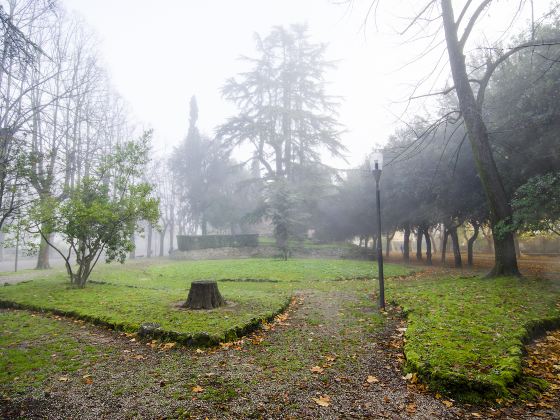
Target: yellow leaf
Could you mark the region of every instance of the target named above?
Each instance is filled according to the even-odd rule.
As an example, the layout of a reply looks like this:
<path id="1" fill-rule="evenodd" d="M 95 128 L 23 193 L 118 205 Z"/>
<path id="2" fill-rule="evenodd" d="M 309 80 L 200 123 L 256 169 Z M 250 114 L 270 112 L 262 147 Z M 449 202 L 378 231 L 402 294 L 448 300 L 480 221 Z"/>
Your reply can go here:
<path id="1" fill-rule="evenodd" d="M 59 381 L 65 382 L 69 381 L 69 378 L 65 376 L 61 376 L 63 377 L 59 377 Z"/>
<path id="2" fill-rule="evenodd" d="M 453 406 L 453 402 L 447 400 L 443 400 L 442 402 L 445 406 L 449 408 Z"/>
<path id="3" fill-rule="evenodd" d="M 164 351 L 169 350 L 175 347 L 176 345 L 176 343 L 174 342 L 169 342 L 167 343 L 166 343 L 161 347 Z"/>
<path id="4" fill-rule="evenodd" d="M 200 393 L 204 391 L 204 388 L 200 387 L 202 386 L 197 385 L 193 387 L 192 390 L 193 393 Z"/>
<path id="5" fill-rule="evenodd" d="M 204 351 L 199 348 L 197 348 L 196 351 L 197 354 L 204 354 Z"/>
<path id="6" fill-rule="evenodd" d="M 312 398 L 313 401 L 318 405 L 322 407 L 328 407 L 330 404 L 330 397 L 326 395 L 323 395 L 318 398 Z"/>
<path id="7" fill-rule="evenodd" d="M 332 356 L 325 356 L 325 358 L 328 362 L 332 362 L 336 360 L 336 357 Z"/>
<path id="8" fill-rule="evenodd" d="M 379 382 L 378 378 L 372 375 L 369 375 L 366 380 L 369 383 L 375 383 Z"/>
<path id="9" fill-rule="evenodd" d="M 313 373 L 319 373 L 317 374 L 323 373 L 324 369 L 319 366 L 315 366 L 311 368 L 310 367 L 310 371 Z"/>

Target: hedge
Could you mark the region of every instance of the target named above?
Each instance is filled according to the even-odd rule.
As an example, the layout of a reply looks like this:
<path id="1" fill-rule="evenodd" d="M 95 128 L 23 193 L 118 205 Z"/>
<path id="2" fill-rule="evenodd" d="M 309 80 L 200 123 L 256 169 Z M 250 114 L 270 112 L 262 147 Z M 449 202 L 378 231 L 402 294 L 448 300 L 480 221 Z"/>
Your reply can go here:
<path id="1" fill-rule="evenodd" d="M 192 236 L 178 235 L 177 238 L 178 249 L 181 251 L 187 251 L 212 248 L 235 247 L 258 247 L 258 234 L 240 234 L 238 235 L 208 235 Z"/>

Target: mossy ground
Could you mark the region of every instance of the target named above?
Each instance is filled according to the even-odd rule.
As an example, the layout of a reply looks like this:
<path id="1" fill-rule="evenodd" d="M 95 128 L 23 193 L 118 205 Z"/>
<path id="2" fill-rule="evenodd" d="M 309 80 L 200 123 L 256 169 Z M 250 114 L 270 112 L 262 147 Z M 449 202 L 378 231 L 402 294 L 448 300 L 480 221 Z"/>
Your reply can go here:
<path id="1" fill-rule="evenodd" d="M 408 370 L 415 372 L 435 390 L 447 392 L 467 401 L 492 400 L 509 395 L 508 387 L 521 377 L 524 344 L 540 326 L 549 328 L 560 325 L 560 290 L 557 282 L 506 277 L 492 279 L 477 277 L 442 276 L 432 279 L 394 281 L 390 283 L 388 294 L 403 307 L 408 319 L 405 349 Z"/>
<path id="2" fill-rule="evenodd" d="M 257 326 L 260 321 L 272 317 L 286 306 L 294 289 L 311 287 L 324 290 L 330 287 L 327 283 L 334 281 L 371 278 L 375 276 L 375 268 L 371 263 L 339 260 L 293 260 L 287 261 L 253 259 L 249 260 L 234 260 L 178 262 L 149 267 L 135 266 L 116 266 L 104 267 L 93 275 L 92 281 L 83 289 L 72 288 L 63 274 L 43 279 L 0 288 L 0 300 L 4 306 L 37 310 L 44 310 L 59 314 L 68 315 L 129 332 L 136 332 L 142 323 L 158 323 L 167 338 L 197 345 L 214 344 L 231 339 L 250 328 Z M 201 279 L 218 279 L 220 292 L 229 304 L 223 307 L 209 311 L 186 310 L 179 306 L 186 300 L 191 281 Z M 401 275 L 409 271 L 398 266 L 388 266 L 388 275 Z"/>

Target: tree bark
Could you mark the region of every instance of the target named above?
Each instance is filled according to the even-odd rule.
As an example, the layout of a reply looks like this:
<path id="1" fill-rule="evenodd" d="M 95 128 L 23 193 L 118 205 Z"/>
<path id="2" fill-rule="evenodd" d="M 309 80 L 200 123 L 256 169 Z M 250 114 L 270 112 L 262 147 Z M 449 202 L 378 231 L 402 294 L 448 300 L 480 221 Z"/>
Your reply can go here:
<path id="1" fill-rule="evenodd" d="M 417 227 L 416 242 L 416 257 L 417 261 L 421 261 L 423 260 L 422 251 L 422 245 L 423 231 L 421 227 Z"/>
<path id="2" fill-rule="evenodd" d="M 476 100 L 469 81 L 462 45 L 459 40 L 457 33 L 458 27 L 455 22 L 451 0 L 441 0 L 443 23 L 450 65 L 459 105 L 463 118 L 479 176 L 485 192 L 490 212 L 490 220 L 494 237 L 495 257 L 494 266 L 488 276 L 511 275 L 519 275 L 512 231 L 510 230 L 512 213 L 506 193 L 495 163 L 490 145 L 487 128 L 483 120 L 481 110 Z M 497 230 L 501 224 L 501 230 Z"/>
<path id="3" fill-rule="evenodd" d="M 431 239 L 428 230 L 428 228 L 424 228 L 426 229 L 423 229 L 424 235 L 426 242 L 426 264 L 428 265 L 432 265 L 432 248 Z"/>
<path id="4" fill-rule="evenodd" d="M 476 240 L 478 236 L 479 232 L 480 225 L 476 222 L 471 222 L 471 226 L 472 225 L 474 230 L 473 235 L 469 238 L 467 243 L 468 245 L 467 251 L 468 253 L 468 261 L 467 263 L 469 267 L 473 267 L 473 247 Z"/>
<path id="5" fill-rule="evenodd" d="M 455 268 L 462 268 L 462 261 L 459 243 L 457 231 L 457 226 L 453 225 L 448 230 L 452 241 L 452 245 L 454 257 Z"/>
<path id="6" fill-rule="evenodd" d="M 410 260 L 410 226 L 407 224 L 404 229 L 403 248 L 403 258 L 404 262 L 408 263 Z"/>
<path id="7" fill-rule="evenodd" d="M 51 269 L 49 258 L 49 246 L 47 242 L 42 238 L 40 243 L 38 257 L 36 267 L 36 269 Z M 49 241 L 52 242 L 53 234 L 49 234 Z"/>
<path id="8" fill-rule="evenodd" d="M 183 306 L 190 309 L 213 309 L 224 305 L 225 301 L 219 292 L 217 282 L 210 280 L 203 280 L 199 281 L 192 281 L 187 300 Z"/>
<path id="9" fill-rule="evenodd" d="M 391 242 L 395 235 L 395 231 L 393 231 L 392 234 L 387 233 L 386 236 L 386 257 L 389 257 L 390 255 L 391 246 Z"/>
<path id="10" fill-rule="evenodd" d="M 449 231 L 446 225 L 444 223 L 442 230 L 442 238 L 441 257 L 441 261 L 442 265 L 446 265 L 446 254 L 448 246 Z"/>
<path id="11" fill-rule="evenodd" d="M 152 242 L 153 228 L 151 224 L 152 223 L 148 223 L 148 227 L 147 244 L 147 252 L 146 254 L 147 258 L 151 258 L 152 256 Z"/>

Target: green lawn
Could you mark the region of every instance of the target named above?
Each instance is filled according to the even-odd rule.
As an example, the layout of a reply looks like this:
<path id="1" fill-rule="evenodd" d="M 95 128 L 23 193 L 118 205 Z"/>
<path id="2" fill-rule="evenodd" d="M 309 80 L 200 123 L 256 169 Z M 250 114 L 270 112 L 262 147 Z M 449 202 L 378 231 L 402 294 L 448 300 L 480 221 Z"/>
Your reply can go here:
<path id="1" fill-rule="evenodd" d="M 167 262 L 151 266 L 141 264 L 100 266 L 85 289 L 70 289 L 67 279 L 61 275 L 0 288 L 0 301 L 6 306 L 17 304 L 24 308 L 32 308 L 65 314 L 128 331 L 136 331 L 143 322 L 159 322 L 167 335 L 161 338 L 192 344 L 212 344 L 233 338 L 281 310 L 296 291 L 303 291 L 328 306 L 334 296 L 345 306 L 329 316 L 336 317 L 340 334 L 330 334 L 319 341 L 309 341 L 308 346 L 319 345 L 323 352 L 354 353 L 367 331 L 378 329 L 381 321 L 369 296 L 376 287 L 376 265 L 365 261 L 293 259 L 286 262 L 267 259 Z M 487 279 L 476 277 L 414 276 L 404 279 L 396 278 L 410 273 L 409 269 L 387 264 L 387 299 L 403 307 L 408 320 L 405 349 L 407 371 L 414 372 L 434 389 L 470 401 L 508 396 L 510 387 L 520 378 L 524 343 L 540 328 L 560 326 L 560 284 L 551 281 L 509 278 Z M 23 312 L 3 312 L 0 316 L 1 322 L 0 349 L 7 352 L 12 377 L 33 367 L 33 354 L 49 355 L 55 321 L 50 318 L 33 317 Z M 211 311 L 188 311 L 178 307 L 186 298 L 190 282 L 199 279 L 217 279 L 223 297 L 234 304 Z M 303 365 L 293 355 L 295 345 L 307 341 L 302 332 L 296 329 L 285 334 L 292 342 L 279 343 L 269 359 L 278 358 L 278 369 L 301 369 Z M 326 322 L 326 308 L 304 312 L 309 327 L 320 326 Z M 71 352 L 77 347 L 67 340 L 56 345 Z M 18 354 L 20 347 L 30 354 L 29 359 Z"/>
<path id="2" fill-rule="evenodd" d="M 294 260 L 286 261 L 258 259 L 246 260 L 233 260 L 178 262 L 144 268 L 139 265 L 105 266 L 92 276 L 92 281 L 83 289 L 71 288 L 63 275 L 0 288 L 0 302 L 7 306 L 50 311 L 60 314 L 72 316 L 126 331 L 137 331 L 142 323 L 157 323 L 161 325 L 163 338 L 194 345 L 210 345 L 236 337 L 259 325 L 263 320 L 271 318 L 287 305 L 294 290 L 303 287 L 325 288 L 325 282 L 369 278 L 375 275 L 375 268 L 371 263 L 342 260 Z M 185 300 L 192 280 L 218 279 L 221 293 L 230 304 L 224 307 L 209 311 L 196 311 L 179 308 Z M 386 270 L 388 276 L 405 274 L 409 270 L 395 266 L 388 266 Z"/>
<path id="3" fill-rule="evenodd" d="M 522 370 L 523 343 L 541 328 L 551 328 L 560 326 L 560 289 L 558 282 L 514 278 L 510 277 L 493 279 L 479 278 L 444 277 L 431 280 L 405 281 L 394 281 L 390 283 L 388 295 L 403 306 L 408 318 L 405 349 L 408 369 L 415 372 L 435 389 L 451 393 L 465 400 L 492 399 L 508 395 L 507 388 L 520 378 Z"/>
<path id="4" fill-rule="evenodd" d="M 12 390 L 18 392 L 33 384 L 40 383 L 53 373 L 62 372 L 74 372 L 85 365 L 95 363 L 107 349 L 82 343 L 69 334 L 74 330 L 69 325 L 60 322 L 53 318 L 33 315 L 22 311 L 8 311 L 0 313 L 0 380 L 0 384 L 10 383 Z"/>

